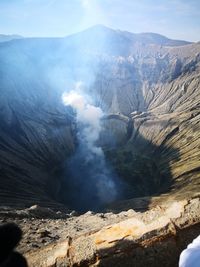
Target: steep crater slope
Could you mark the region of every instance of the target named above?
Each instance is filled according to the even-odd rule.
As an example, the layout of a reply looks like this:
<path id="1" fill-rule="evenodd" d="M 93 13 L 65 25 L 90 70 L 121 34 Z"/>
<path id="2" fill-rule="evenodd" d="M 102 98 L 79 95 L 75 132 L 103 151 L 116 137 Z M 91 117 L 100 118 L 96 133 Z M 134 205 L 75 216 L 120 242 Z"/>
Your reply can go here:
<path id="1" fill-rule="evenodd" d="M 134 91 L 137 95 L 132 98 L 136 101 L 131 103 L 131 93 L 128 101 L 124 102 L 120 102 L 126 93 L 125 86 L 121 85 L 114 100 L 118 107 L 121 103 L 120 113 L 127 114 L 126 119 L 114 109 L 114 114 L 109 114 L 110 124 L 106 126 L 111 133 L 115 132 L 115 124 L 117 120 L 121 122 L 121 137 L 119 134 L 120 130 L 116 133 L 119 141 L 122 145 L 122 149 L 108 151 L 111 156 L 112 160 L 122 174 L 130 182 L 131 178 L 135 187 L 137 196 L 147 196 L 152 194 L 169 193 L 171 198 L 174 194 L 180 197 L 185 198 L 188 194 L 192 194 L 199 191 L 199 158 L 200 160 L 199 142 L 199 45 L 192 45 L 179 48 L 175 48 L 169 49 L 167 57 L 170 57 L 170 63 L 166 69 L 161 70 L 159 63 L 152 63 L 154 56 L 149 56 L 150 60 L 145 68 L 149 73 L 148 77 L 143 76 L 138 79 L 141 83 L 140 89 Z M 155 75 L 156 71 L 159 71 L 156 81 L 151 75 Z M 132 112 L 127 111 L 127 108 L 132 105 Z M 126 202 L 122 209 L 127 208 L 128 201 Z M 139 103 L 143 103 L 143 107 L 139 107 Z M 128 140 L 124 142 L 124 135 Z M 130 71 L 131 67 L 125 69 Z M 142 165 L 137 168 L 137 164 Z M 118 159 L 115 155 L 119 155 Z"/>
<path id="2" fill-rule="evenodd" d="M 135 214 L 133 210 L 117 215 L 109 213 L 97 215 L 100 222 L 96 228 L 83 225 L 84 216 L 69 220 L 69 234 L 74 224 L 73 241 L 69 238 L 61 243 L 56 239 L 52 239 L 49 246 L 29 253 L 22 245 L 21 251 L 26 252 L 32 266 L 39 266 L 38 260 L 45 259 L 43 266 L 60 266 L 65 257 L 66 266 L 72 266 L 80 263 L 84 265 L 116 266 L 117 260 L 122 261 L 125 257 L 128 265 L 130 255 L 138 267 L 145 263 L 138 260 L 139 255 L 145 256 L 147 266 L 155 266 L 151 259 L 161 245 L 160 261 L 166 256 L 166 246 L 172 249 L 173 257 L 163 266 L 176 266 L 178 254 L 188 241 L 198 233 L 200 219 L 198 213 L 199 209 L 200 153 L 199 141 L 200 105 L 199 75 L 200 65 L 200 44 L 191 44 L 186 42 L 170 40 L 162 36 L 145 34 L 137 35 L 113 30 L 98 26 L 76 35 L 58 39 L 35 38 L 15 40 L 0 44 L 0 88 L 1 92 L 0 105 L 0 201 L 2 207 L 19 208 L 27 208 L 34 204 L 59 210 L 68 211 L 73 207 L 63 200 L 63 194 L 68 193 L 64 181 L 68 178 L 63 172 L 66 163 L 77 147 L 77 131 L 74 116 L 70 109 L 64 106 L 61 99 L 62 93 L 74 89 L 76 82 L 82 82 L 86 94 L 91 96 L 94 104 L 102 108 L 105 114 L 102 122 L 104 127 L 100 137 L 99 143 L 104 149 L 106 157 L 118 175 L 126 184 L 125 197 L 117 202 L 104 207 L 105 212 L 111 211 L 117 213 L 131 209 L 142 211 L 151 210 L 144 213 Z M 85 224 L 90 224 L 90 220 L 96 222 L 97 218 L 90 214 Z M 52 247 L 54 252 L 52 262 L 48 264 L 48 257 Z M 26 219 L 17 221 L 26 230 Z M 26 217 L 27 210 L 17 215 L 21 218 Z M 176 238 L 180 229 L 180 235 L 177 242 Z M 83 246 L 83 253 L 77 250 Z M 132 255 L 133 247 L 138 249 Z M 47 228 L 50 222 L 46 221 Z M 106 228 L 101 231 L 101 226 Z"/>
<path id="3" fill-rule="evenodd" d="M 143 34 L 137 35 L 112 30 L 101 26 L 97 26 L 79 34 L 62 39 L 26 39 L 14 40 L 0 45 L 0 55 L 1 67 L 0 71 L 1 85 L 1 162 L 1 205 L 21 206 L 35 204 L 50 206 L 62 201 L 62 194 L 68 189 L 63 186 L 63 165 L 75 149 L 76 143 L 74 118 L 69 109 L 63 106 L 61 98 L 63 92 L 71 90 L 78 81 L 84 83 L 85 93 L 91 96 L 95 104 L 103 109 L 107 117 L 104 121 L 104 130 L 101 135 L 100 142 L 105 148 L 106 154 L 114 167 L 118 165 L 117 172 L 126 182 L 129 188 L 125 194 L 128 198 L 154 195 L 167 191 L 187 190 L 192 186 L 190 181 L 194 179 L 194 189 L 198 189 L 199 167 L 199 146 L 198 142 L 199 126 L 199 77 L 200 45 L 179 41 L 174 41 L 158 35 Z"/>

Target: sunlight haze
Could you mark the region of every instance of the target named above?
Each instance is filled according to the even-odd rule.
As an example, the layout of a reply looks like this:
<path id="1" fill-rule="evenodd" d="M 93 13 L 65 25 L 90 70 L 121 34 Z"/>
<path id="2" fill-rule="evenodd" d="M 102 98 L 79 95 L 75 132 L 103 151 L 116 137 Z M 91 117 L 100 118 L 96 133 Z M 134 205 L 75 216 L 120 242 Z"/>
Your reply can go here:
<path id="1" fill-rule="evenodd" d="M 38 37 L 53 37 L 66 36 L 83 30 L 97 24 L 102 24 L 108 27 L 115 29 L 125 30 L 136 33 L 145 32 L 152 32 L 159 33 L 173 39 L 182 39 L 192 41 L 200 41 L 200 2 L 197 0 L 188 1 L 184 0 L 165 0 L 161 1 L 155 0 L 141 0 L 141 1 L 127 0 L 58 0 L 0 0 L 0 34 L 18 34 L 27 37 L 35 36 Z"/>

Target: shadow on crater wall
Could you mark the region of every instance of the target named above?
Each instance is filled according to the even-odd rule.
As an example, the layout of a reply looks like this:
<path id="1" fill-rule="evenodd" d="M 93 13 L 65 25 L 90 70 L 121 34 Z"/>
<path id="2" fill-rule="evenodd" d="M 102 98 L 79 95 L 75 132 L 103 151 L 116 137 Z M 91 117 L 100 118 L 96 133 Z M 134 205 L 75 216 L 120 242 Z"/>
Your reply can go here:
<path id="1" fill-rule="evenodd" d="M 99 164 L 100 169 L 96 168 L 97 162 L 93 162 L 94 165 L 84 165 L 84 158 L 85 152 L 81 157 L 81 153 L 76 154 L 77 159 L 70 167 L 70 159 L 67 159 L 68 163 L 63 166 L 62 183 L 59 194 L 59 200 L 64 203 L 72 209 L 82 212 L 90 210 L 95 211 L 102 211 L 106 209 L 118 212 L 123 211 L 126 205 L 126 210 L 132 208 L 136 210 L 144 211 L 148 209 L 151 198 L 165 193 L 169 193 L 173 186 L 173 178 L 171 170 L 171 162 L 178 161 L 180 157 L 178 149 L 174 149 L 173 147 L 168 147 L 165 143 L 169 138 L 177 132 L 175 125 L 173 123 L 166 125 L 163 121 L 159 122 L 155 122 L 155 125 L 159 123 L 164 126 L 173 126 L 172 130 L 166 135 L 162 144 L 159 147 L 143 137 L 139 132 L 140 131 L 134 129 L 134 121 L 132 121 L 132 128 L 130 131 L 130 120 L 127 124 L 127 133 L 124 135 L 131 137 L 125 143 L 114 147 L 104 147 L 106 163 L 109 165 L 110 173 L 114 178 L 117 184 L 118 194 L 114 202 L 115 203 L 104 204 L 98 200 L 98 191 L 95 179 L 92 179 L 92 175 L 95 175 L 95 172 L 104 172 Z M 147 127 L 152 127 L 153 121 Z M 75 172 L 70 170 L 75 168 Z M 123 203 L 121 208 L 121 202 Z M 131 131 L 132 135 L 129 134 Z"/>

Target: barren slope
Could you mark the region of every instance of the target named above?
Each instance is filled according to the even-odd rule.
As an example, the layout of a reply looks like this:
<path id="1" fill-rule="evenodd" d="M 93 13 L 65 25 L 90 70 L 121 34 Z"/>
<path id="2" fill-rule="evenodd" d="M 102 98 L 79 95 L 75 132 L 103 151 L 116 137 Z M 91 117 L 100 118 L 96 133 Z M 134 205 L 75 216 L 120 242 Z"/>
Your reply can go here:
<path id="1" fill-rule="evenodd" d="M 26 252 L 31 266 L 39 266 L 38 260 L 44 260 L 41 266 L 64 266 L 75 266 L 80 263 L 87 266 L 121 266 L 121 260 L 125 266 L 144 266 L 144 262 L 137 259 L 145 256 L 145 264 L 149 266 L 160 266 L 151 261 L 160 248 L 160 258 L 165 266 L 176 266 L 179 252 L 199 231 L 199 222 L 200 146 L 199 139 L 200 131 L 200 44 L 191 44 L 186 42 L 170 40 L 164 37 L 152 34 L 135 35 L 98 26 L 73 36 L 57 39 L 21 39 L 0 44 L 0 171 L 0 187 L 1 221 L 14 220 L 28 233 L 24 239 L 19 251 Z M 86 93 L 92 96 L 95 104 L 101 107 L 105 112 L 104 127 L 100 140 L 110 163 L 127 185 L 124 199 L 105 208 L 110 212 L 117 212 L 132 210 L 118 215 L 111 213 L 75 217 L 59 213 L 53 216 L 49 210 L 43 210 L 40 216 L 27 210 L 16 212 L 10 211 L 16 207 L 23 209 L 35 204 L 59 210 L 70 211 L 67 203 L 62 204 L 62 194 L 67 190 L 64 186 L 63 166 L 76 148 L 76 125 L 72 112 L 61 103 L 61 96 L 64 91 L 73 89 L 74 84 L 80 81 L 84 83 Z M 35 240 L 36 230 L 40 231 L 42 227 L 56 233 L 53 218 L 62 230 L 47 240 Z M 163 261 L 166 256 L 166 250 L 175 253 L 167 262 Z M 32 243 L 36 242 L 35 251 L 31 245 L 25 249 L 30 235 Z M 72 246 L 70 239 L 64 239 L 68 233 L 72 239 Z M 34 222 L 35 226 L 31 230 L 28 226 Z M 136 214 L 133 210 L 144 212 Z M 87 220 L 84 225 L 81 220 Z M 91 221 L 98 226 L 91 225 Z M 80 246 L 85 249 L 79 251 Z M 65 233 L 65 224 L 68 225 Z M 128 262 L 131 256 L 132 263 Z"/>

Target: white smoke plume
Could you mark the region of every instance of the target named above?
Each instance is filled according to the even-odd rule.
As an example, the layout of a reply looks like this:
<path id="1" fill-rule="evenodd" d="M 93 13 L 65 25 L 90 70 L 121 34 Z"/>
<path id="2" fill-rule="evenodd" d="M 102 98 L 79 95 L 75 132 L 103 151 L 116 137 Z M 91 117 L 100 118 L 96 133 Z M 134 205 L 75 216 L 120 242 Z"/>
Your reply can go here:
<path id="1" fill-rule="evenodd" d="M 101 109 L 92 105 L 87 103 L 85 98 L 80 94 L 75 91 L 71 91 L 68 93 L 64 93 L 62 97 L 63 101 L 65 105 L 73 107 L 76 111 L 76 118 L 78 123 L 83 125 L 83 129 L 78 133 L 81 135 L 80 137 L 85 143 L 91 151 L 92 152 L 96 154 L 102 154 L 102 152 L 101 148 L 97 147 L 95 143 L 97 142 L 101 129 L 100 121 L 103 116 L 103 113 Z"/>
<path id="2" fill-rule="evenodd" d="M 73 183 L 76 189 L 77 185 L 81 187 L 78 197 L 83 204 L 85 201 L 85 209 L 94 208 L 91 206 L 99 206 L 114 201 L 118 194 L 116 177 L 106 163 L 104 153 L 101 147 L 97 146 L 97 142 L 101 131 L 101 119 L 104 115 L 102 109 L 91 104 L 90 98 L 79 91 L 80 87 L 82 87 L 82 83 L 80 82 L 76 84 L 75 89 L 69 92 L 65 92 L 62 96 L 62 100 L 64 105 L 72 107 L 76 114 L 77 134 L 79 145 L 79 147 L 70 161 L 69 165 L 70 173 L 74 178 L 67 178 L 71 180 L 70 185 L 70 191 L 73 191 Z M 71 179 L 76 179 L 75 181 Z"/>

